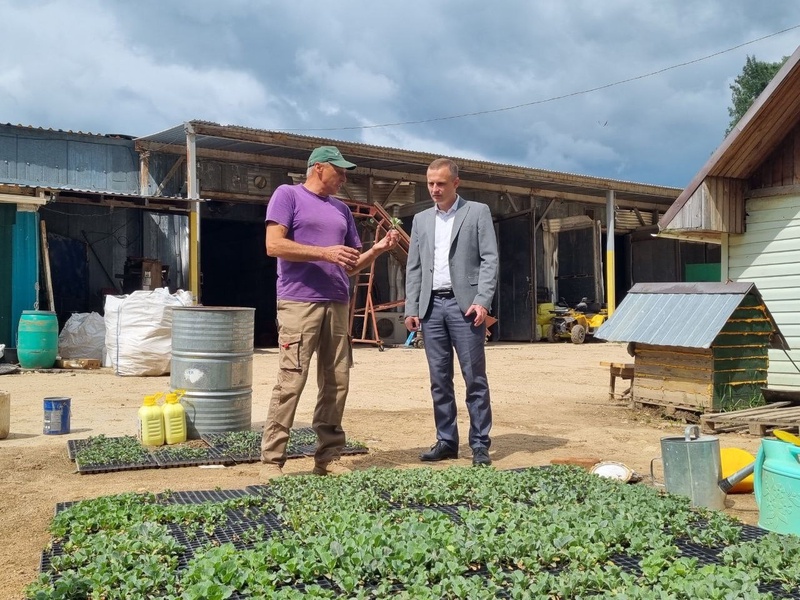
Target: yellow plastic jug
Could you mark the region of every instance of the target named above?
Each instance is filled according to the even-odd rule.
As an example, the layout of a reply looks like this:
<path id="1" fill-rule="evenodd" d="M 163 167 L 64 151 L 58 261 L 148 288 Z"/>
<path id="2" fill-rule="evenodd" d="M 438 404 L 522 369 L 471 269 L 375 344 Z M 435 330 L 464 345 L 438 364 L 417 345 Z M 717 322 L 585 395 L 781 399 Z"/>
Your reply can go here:
<path id="1" fill-rule="evenodd" d="M 145 395 L 143 404 L 138 411 L 138 436 L 142 444 L 149 446 L 159 446 L 164 444 L 165 438 L 163 415 L 162 407 L 156 403 L 161 394 Z"/>
<path id="2" fill-rule="evenodd" d="M 165 403 L 163 407 L 163 418 L 166 444 L 175 444 L 185 442 L 187 438 L 187 431 L 185 410 L 179 399 L 185 394 L 185 390 L 177 390 L 167 394 L 165 398 Z"/>

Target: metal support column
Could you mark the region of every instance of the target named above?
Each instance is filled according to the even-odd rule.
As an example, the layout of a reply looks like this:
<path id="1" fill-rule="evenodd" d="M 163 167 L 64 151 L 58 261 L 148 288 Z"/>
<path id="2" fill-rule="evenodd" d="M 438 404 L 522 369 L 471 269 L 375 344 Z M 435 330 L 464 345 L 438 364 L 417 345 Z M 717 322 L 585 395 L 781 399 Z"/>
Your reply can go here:
<path id="1" fill-rule="evenodd" d="M 187 199 L 192 200 L 189 218 L 189 288 L 195 303 L 200 303 L 200 232 L 199 183 L 197 169 L 196 144 L 196 135 L 191 123 L 186 122 L 185 126 L 187 155 Z"/>
<path id="2" fill-rule="evenodd" d="M 606 260 L 606 280 L 607 284 L 606 288 L 608 317 L 612 315 L 615 309 L 615 285 L 616 281 L 615 264 L 615 245 L 614 241 L 615 233 L 615 194 L 613 190 L 608 190 L 606 197 L 607 237 Z"/>

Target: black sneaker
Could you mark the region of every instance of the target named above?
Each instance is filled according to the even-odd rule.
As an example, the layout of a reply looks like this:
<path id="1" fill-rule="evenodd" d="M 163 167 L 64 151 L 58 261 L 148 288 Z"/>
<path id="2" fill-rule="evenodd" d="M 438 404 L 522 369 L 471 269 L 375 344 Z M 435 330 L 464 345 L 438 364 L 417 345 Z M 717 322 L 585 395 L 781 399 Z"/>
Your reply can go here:
<path id="1" fill-rule="evenodd" d="M 489 466 L 493 463 L 490 458 L 488 449 L 484 447 L 476 447 L 473 451 L 473 458 L 472 462 L 473 466 Z"/>
<path id="2" fill-rule="evenodd" d="M 458 459 L 458 451 L 451 448 L 443 441 L 437 441 L 431 448 L 429 451 L 422 453 L 419 457 L 421 461 L 439 461 L 447 459 Z"/>

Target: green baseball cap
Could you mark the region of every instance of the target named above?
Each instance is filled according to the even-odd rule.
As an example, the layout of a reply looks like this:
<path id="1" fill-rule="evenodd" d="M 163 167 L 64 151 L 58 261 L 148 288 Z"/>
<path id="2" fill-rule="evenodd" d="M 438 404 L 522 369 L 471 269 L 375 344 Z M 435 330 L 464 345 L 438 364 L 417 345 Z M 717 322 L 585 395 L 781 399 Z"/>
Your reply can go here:
<path id="1" fill-rule="evenodd" d="M 344 159 L 340 151 L 335 146 L 321 146 L 313 150 L 308 160 L 308 166 L 310 167 L 317 163 L 330 163 L 335 166 L 349 170 L 355 169 L 356 165 Z"/>

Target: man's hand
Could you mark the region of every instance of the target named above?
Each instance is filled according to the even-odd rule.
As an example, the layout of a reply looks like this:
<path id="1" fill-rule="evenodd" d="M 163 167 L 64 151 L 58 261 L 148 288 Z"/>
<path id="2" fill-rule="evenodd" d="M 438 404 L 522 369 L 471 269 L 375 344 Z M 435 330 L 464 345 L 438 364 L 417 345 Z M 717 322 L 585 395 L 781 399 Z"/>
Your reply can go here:
<path id="1" fill-rule="evenodd" d="M 348 270 L 352 269 L 355 267 L 360 255 L 359 250 L 343 245 L 337 245 L 324 248 L 323 253 L 324 260 L 338 265 Z"/>
<path id="2" fill-rule="evenodd" d="M 487 309 L 481 305 L 477 304 L 472 304 L 468 309 L 465 314 L 467 317 L 474 313 L 475 317 L 473 323 L 476 326 L 480 326 L 485 320 L 488 313 Z"/>
<path id="3" fill-rule="evenodd" d="M 406 317 L 404 322 L 407 330 L 412 331 L 418 331 L 420 323 L 418 316 L 410 316 Z"/>
<path id="4" fill-rule="evenodd" d="M 377 251 L 383 252 L 391 249 L 397 246 L 399 239 L 399 233 L 393 229 L 388 231 L 386 235 L 375 243 L 373 246 Z"/>

